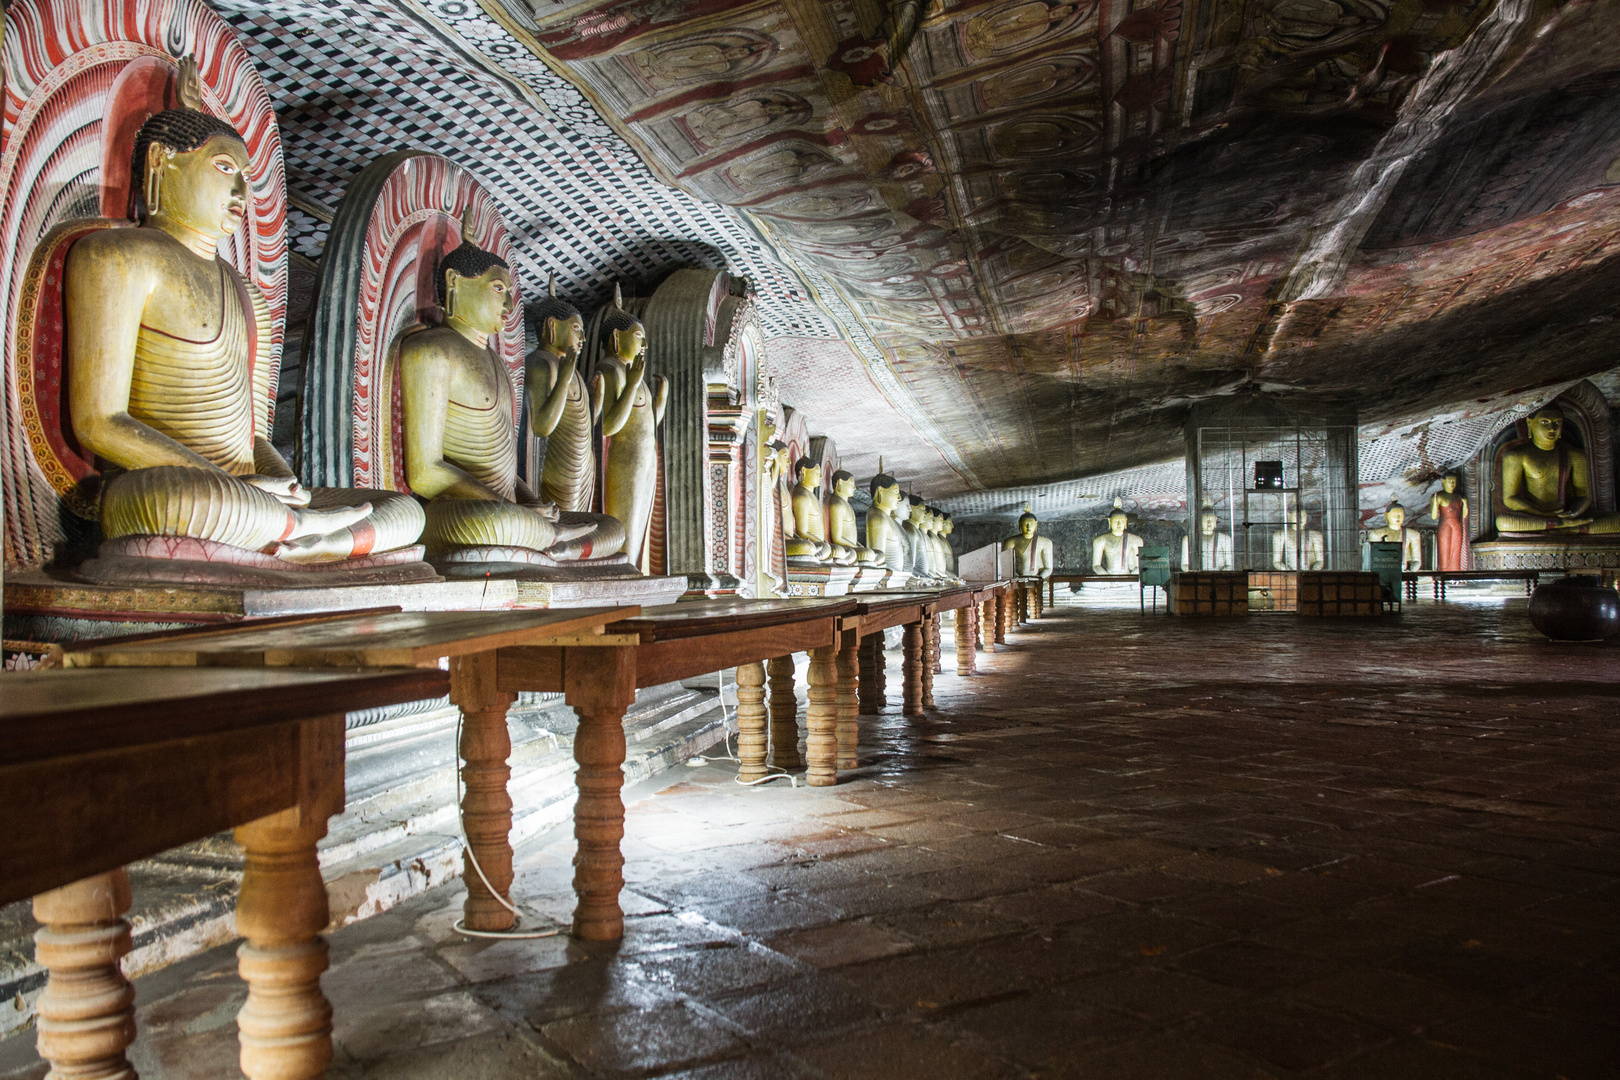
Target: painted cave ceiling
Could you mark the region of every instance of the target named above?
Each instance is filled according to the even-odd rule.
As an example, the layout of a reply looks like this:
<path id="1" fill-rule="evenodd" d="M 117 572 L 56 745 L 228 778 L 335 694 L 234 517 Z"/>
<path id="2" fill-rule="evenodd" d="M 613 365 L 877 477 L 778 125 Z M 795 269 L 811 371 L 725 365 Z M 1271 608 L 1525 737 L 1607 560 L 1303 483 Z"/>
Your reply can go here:
<path id="1" fill-rule="evenodd" d="M 319 218 L 373 153 L 415 144 L 462 161 L 490 185 L 517 236 L 526 289 L 553 273 L 577 294 L 681 260 L 723 262 L 756 280 L 783 394 L 838 440 L 859 473 L 882 453 L 938 495 L 1046 484 L 1150 465 L 1179 455 L 1186 407 L 1206 395 L 1290 389 L 1357 399 L 1365 423 L 1393 425 L 1615 367 L 1620 302 L 1620 3 L 1474 0 L 622 0 L 569 5 L 540 0 L 401 0 L 383 10 L 309 0 L 215 0 L 252 48 L 278 99 L 293 191 Z M 311 58 L 326 66 L 322 90 L 309 89 Z M 321 225 L 311 221 L 308 254 L 318 253 Z"/>

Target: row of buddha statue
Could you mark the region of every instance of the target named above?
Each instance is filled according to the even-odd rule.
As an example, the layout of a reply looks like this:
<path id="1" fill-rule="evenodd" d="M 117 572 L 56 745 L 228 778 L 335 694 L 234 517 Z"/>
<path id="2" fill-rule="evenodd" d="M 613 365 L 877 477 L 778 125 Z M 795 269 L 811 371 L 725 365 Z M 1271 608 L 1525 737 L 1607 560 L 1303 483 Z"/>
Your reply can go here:
<path id="1" fill-rule="evenodd" d="M 405 476 L 411 492 L 304 487 L 268 439 L 271 318 L 264 295 L 218 254 L 247 217 L 249 152 L 241 135 L 225 121 L 203 113 L 195 63 L 182 64 L 177 106 L 150 116 L 138 131 L 132 161 L 136 228 L 96 227 L 74 243 L 64 263 L 65 361 L 72 433 L 103 472 L 101 523 L 104 538 L 179 538 L 230 548 L 302 564 L 338 563 L 423 544 L 428 554 L 540 565 L 633 563 L 645 545 L 657 475 L 655 432 L 667 400 L 667 384 L 646 372 L 645 331 L 617 299 L 600 321 L 600 360 L 588 384 L 578 368 L 585 327 L 580 311 L 552 293 L 530 311 L 540 343 L 525 371 L 530 427 L 548 439 L 538 493 L 519 480 L 513 384 L 489 344 L 513 312 L 516 288 L 507 262 L 473 244 L 469 231 L 433 271 L 444 322 L 407 330 L 397 342 Z M 592 513 L 596 468 L 593 427 L 608 435 L 601 513 Z"/>
<path id="2" fill-rule="evenodd" d="M 840 468 L 831 476 L 831 491 L 824 505 L 822 497 L 823 463 L 805 456 L 791 462 L 789 447 L 774 440 L 765 459 L 765 491 L 776 487 L 779 475 L 793 480 L 781 504 L 784 547 L 790 569 L 823 566 L 852 566 L 883 571 L 879 585 L 956 581 L 955 558 L 948 538 L 954 528 L 950 515 L 926 505 L 920 497 L 904 494 L 897 479 L 880 470 L 868 484 L 873 506 L 867 512 L 865 542 L 860 541 L 857 515 L 851 500 L 857 487 L 854 475 Z"/>

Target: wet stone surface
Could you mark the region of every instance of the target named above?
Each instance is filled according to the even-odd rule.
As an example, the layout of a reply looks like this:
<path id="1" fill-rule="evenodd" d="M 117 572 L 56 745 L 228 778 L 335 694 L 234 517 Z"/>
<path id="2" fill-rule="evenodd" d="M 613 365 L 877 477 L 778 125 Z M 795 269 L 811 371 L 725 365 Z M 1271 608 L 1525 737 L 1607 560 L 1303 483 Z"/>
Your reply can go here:
<path id="1" fill-rule="evenodd" d="M 830 1077 L 1374 1078 L 1599 1080 L 1620 1075 L 1620 646 L 1554 646 L 1532 634 L 1520 599 L 1499 604 L 1410 605 L 1400 619 L 1180 621 L 1065 603 L 980 662 L 981 676 L 937 678 L 937 712 L 907 721 L 895 693 L 881 717 L 862 717 L 862 767 L 830 789 L 736 786 L 734 765 L 715 763 L 627 790 L 626 939 L 612 947 L 551 939 L 483 942 L 454 934 L 462 891 L 447 887 L 331 935 L 333 967 L 324 984 L 336 1007 L 337 1077 L 677 1077 L 706 1080 Z M 230 949 L 142 980 L 136 1065 L 148 1080 L 233 1075 L 238 984 Z M 521 848 L 515 894 L 536 925 L 569 915 L 572 839 L 559 830 Z M 14 1041 L 0 1050 L 0 1076 L 42 1076 Z"/>

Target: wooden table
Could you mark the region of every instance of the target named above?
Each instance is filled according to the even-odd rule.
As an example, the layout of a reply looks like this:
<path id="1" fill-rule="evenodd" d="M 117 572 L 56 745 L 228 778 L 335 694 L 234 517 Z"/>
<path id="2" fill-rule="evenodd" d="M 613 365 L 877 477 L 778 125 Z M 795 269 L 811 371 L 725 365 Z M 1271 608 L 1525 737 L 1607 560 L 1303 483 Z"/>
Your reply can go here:
<path id="1" fill-rule="evenodd" d="M 134 994 L 117 963 L 130 949 L 130 887 L 124 864 L 233 827 L 247 862 L 237 905 L 240 971 L 250 990 L 239 1016 L 242 1071 L 250 1078 L 321 1076 L 331 1059 L 331 1011 L 317 980 L 327 965 L 327 946 L 318 936 L 330 920 L 315 845 L 343 803 L 344 713 L 440 696 L 450 681 L 440 670 L 373 672 L 204 669 L 104 669 L 0 673 L 0 791 L 5 791 L 9 825 L 0 840 L 0 904 L 33 896 L 38 959 L 50 976 L 38 1003 L 38 1050 L 59 1075 L 125 1076 L 125 1050 L 134 1038 Z"/>
<path id="2" fill-rule="evenodd" d="M 1446 599 L 1448 583 L 1466 581 L 1523 580 L 1527 596 L 1531 593 L 1538 583 L 1541 571 L 1533 569 L 1515 570 L 1433 571 L 1406 572 L 1402 575 L 1408 599 L 1416 600 L 1417 579 L 1426 576 L 1432 578 L 1434 598 L 1442 601 Z"/>

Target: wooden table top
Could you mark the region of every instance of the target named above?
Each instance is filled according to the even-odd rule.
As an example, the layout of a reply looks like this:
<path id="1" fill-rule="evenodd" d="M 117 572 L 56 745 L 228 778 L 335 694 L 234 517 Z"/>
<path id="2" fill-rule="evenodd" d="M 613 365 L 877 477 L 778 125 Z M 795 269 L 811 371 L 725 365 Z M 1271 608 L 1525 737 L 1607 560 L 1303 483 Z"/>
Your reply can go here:
<path id="1" fill-rule="evenodd" d="M 448 693 L 449 675 L 434 668 L 384 672 L 350 672 L 244 668 L 177 668 L 170 667 L 0 672 L 0 766 L 77 755 L 438 697 Z"/>
<path id="2" fill-rule="evenodd" d="M 853 594 L 851 598 L 856 601 L 861 615 L 877 613 L 900 607 L 935 604 L 963 595 L 971 595 L 983 588 L 965 585 L 926 590 L 881 591 Z"/>
<path id="3" fill-rule="evenodd" d="M 640 634 L 644 643 L 747 630 L 852 614 L 857 610 L 854 597 L 830 598 L 767 599 L 717 598 L 650 607 L 631 617 L 618 620 L 606 627 L 609 634 Z"/>
<path id="4" fill-rule="evenodd" d="M 435 667 L 442 658 L 489 651 L 505 646 L 532 644 L 601 634 L 607 624 L 640 614 L 639 605 L 609 607 L 475 612 L 445 611 L 362 614 L 301 625 L 254 626 L 246 623 L 234 627 L 138 637 L 125 642 L 113 639 L 74 646 L 64 652 L 67 667 L 115 667 L 198 666 L 228 660 L 230 666 L 395 667 Z"/>

